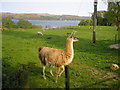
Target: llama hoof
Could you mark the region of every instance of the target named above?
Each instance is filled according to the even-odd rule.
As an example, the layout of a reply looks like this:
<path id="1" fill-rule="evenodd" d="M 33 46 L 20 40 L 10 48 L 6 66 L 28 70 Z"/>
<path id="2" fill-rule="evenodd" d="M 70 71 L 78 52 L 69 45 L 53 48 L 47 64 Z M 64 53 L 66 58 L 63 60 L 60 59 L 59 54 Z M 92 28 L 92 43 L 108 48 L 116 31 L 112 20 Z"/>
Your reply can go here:
<path id="1" fill-rule="evenodd" d="M 58 77 L 62 76 L 60 75 L 62 74 L 58 75 Z"/>
<path id="2" fill-rule="evenodd" d="M 52 73 L 51 76 L 54 76 Z"/>
<path id="3" fill-rule="evenodd" d="M 56 81 L 55 81 L 56 83 L 58 82 Z"/>
<path id="4" fill-rule="evenodd" d="M 46 78 L 47 77 L 43 76 L 44 80 L 46 80 Z"/>
<path id="5" fill-rule="evenodd" d="M 52 70 L 50 70 L 51 77 L 52 76 L 54 76 L 52 72 Z"/>

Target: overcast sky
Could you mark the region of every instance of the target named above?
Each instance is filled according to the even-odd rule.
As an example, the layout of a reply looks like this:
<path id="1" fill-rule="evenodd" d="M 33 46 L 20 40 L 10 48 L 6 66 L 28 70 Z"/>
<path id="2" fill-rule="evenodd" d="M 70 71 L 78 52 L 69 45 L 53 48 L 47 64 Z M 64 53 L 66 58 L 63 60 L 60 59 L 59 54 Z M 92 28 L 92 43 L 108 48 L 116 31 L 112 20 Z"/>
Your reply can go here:
<path id="1" fill-rule="evenodd" d="M 94 3 L 92 2 L 95 0 L 2 0 L 0 4 L 0 8 L 2 8 L 2 12 L 20 13 L 46 13 L 60 15 L 76 15 L 83 16 L 87 16 L 91 15 L 88 13 L 92 13 L 94 10 L 94 6 L 93 8 Z M 105 1 L 107 0 L 98 0 L 98 11 L 101 10 L 107 10 L 107 3 Z"/>

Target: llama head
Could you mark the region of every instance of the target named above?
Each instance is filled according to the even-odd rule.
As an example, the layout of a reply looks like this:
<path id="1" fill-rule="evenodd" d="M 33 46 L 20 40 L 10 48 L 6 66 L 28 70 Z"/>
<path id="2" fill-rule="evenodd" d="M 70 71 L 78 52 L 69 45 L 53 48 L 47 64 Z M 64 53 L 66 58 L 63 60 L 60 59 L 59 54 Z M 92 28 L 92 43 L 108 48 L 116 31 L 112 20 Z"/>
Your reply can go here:
<path id="1" fill-rule="evenodd" d="M 74 32 L 71 32 L 70 36 L 66 39 L 74 42 L 80 41 L 78 40 L 80 39 L 74 36 L 76 31 L 72 31 Z"/>

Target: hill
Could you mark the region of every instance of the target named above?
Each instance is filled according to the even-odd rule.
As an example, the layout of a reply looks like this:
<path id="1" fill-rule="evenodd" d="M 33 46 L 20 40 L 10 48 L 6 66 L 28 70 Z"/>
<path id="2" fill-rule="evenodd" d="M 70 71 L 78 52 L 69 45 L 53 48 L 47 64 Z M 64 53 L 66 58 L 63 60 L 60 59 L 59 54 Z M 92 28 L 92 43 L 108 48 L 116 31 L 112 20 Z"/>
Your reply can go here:
<path id="1" fill-rule="evenodd" d="M 81 16 L 69 15 L 56 15 L 44 13 L 39 14 L 27 13 L 28 14 L 24 13 L 0 13 L 0 17 L 2 14 L 2 17 L 9 17 L 11 19 L 21 19 L 34 20 L 82 20 L 83 19 L 87 20 L 90 18 L 88 17 Z"/>

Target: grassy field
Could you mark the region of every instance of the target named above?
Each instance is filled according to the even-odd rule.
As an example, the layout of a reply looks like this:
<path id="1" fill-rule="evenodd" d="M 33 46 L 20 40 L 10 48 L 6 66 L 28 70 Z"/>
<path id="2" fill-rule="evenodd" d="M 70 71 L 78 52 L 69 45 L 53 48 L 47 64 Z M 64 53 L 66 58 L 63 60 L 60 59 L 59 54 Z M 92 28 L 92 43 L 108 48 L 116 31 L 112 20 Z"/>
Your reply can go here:
<path id="1" fill-rule="evenodd" d="M 114 30 L 117 28 L 115 27 L 104 27 L 98 26 L 96 30 L 97 42 L 96 44 L 91 43 L 92 39 L 92 30 L 90 30 L 88 26 L 83 26 L 79 27 L 75 26 L 76 27 L 65 27 L 56 29 L 40 30 L 7 30 L 2 32 L 2 58 L 3 58 L 2 62 L 3 76 L 2 74 L 3 80 L 3 87 L 10 87 L 15 88 L 13 87 L 34 88 L 65 88 L 65 77 L 64 72 L 58 79 L 58 83 L 55 83 L 55 76 L 53 77 L 50 75 L 48 65 L 46 68 L 46 74 L 47 80 L 42 79 L 42 70 L 40 61 L 38 57 L 38 49 L 40 46 L 44 46 L 62 49 L 65 49 L 66 35 L 67 32 L 69 32 L 73 31 L 73 29 L 77 31 L 76 36 L 77 37 L 78 37 L 80 41 L 75 43 L 74 42 L 74 47 L 75 55 L 73 61 L 69 66 L 70 82 L 70 88 L 119 88 L 119 84 L 118 82 L 120 79 L 118 75 L 120 71 L 119 69 L 115 71 L 110 70 L 110 66 L 114 63 L 120 65 L 118 61 L 118 52 L 119 50 L 110 49 L 106 48 L 110 45 L 115 44 L 115 42 L 114 35 L 118 33 L 118 31 Z M 41 31 L 45 35 L 41 36 L 36 34 L 37 31 Z M 53 68 L 53 72 L 55 75 L 55 72 L 56 68 Z M 52 39 L 47 39 L 47 37 L 52 37 Z"/>

